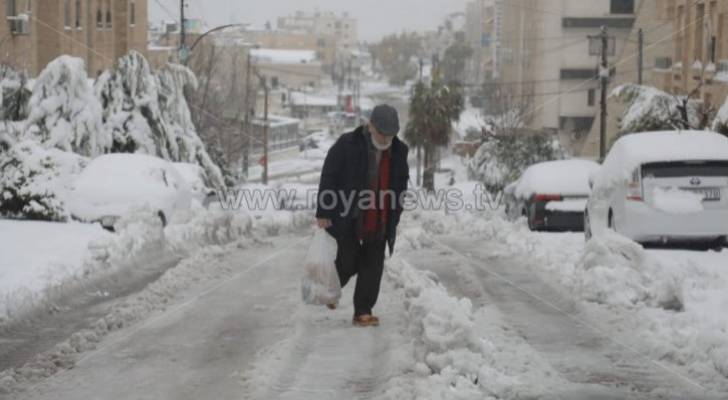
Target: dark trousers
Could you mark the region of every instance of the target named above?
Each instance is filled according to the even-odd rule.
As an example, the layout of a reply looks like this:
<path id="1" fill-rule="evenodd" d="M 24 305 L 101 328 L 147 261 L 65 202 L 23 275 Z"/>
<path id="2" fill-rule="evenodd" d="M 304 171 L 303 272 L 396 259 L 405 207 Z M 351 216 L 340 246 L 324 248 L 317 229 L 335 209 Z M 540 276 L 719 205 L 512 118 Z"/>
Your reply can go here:
<path id="1" fill-rule="evenodd" d="M 355 316 L 370 314 L 377 301 L 383 272 L 385 253 L 385 241 L 367 241 L 361 242 L 353 237 L 337 240 L 338 248 L 336 265 L 342 288 L 346 285 L 354 275 L 358 275 L 354 295 L 354 304 Z"/>

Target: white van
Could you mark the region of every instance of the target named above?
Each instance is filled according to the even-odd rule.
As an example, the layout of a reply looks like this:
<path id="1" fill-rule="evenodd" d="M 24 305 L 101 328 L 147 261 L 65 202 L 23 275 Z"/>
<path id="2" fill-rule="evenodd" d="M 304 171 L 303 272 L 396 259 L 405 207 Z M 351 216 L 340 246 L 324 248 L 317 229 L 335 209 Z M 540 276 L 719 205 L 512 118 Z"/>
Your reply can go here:
<path id="1" fill-rule="evenodd" d="M 713 132 L 701 131 L 670 131 L 633 134 L 622 137 L 615 143 L 601 167 L 590 179 L 592 189 L 585 214 L 585 232 L 587 240 L 604 229 L 611 229 L 638 242 L 645 243 L 679 241 L 709 241 L 720 240 L 725 244 L 728 237 L 728 138 Z"/>

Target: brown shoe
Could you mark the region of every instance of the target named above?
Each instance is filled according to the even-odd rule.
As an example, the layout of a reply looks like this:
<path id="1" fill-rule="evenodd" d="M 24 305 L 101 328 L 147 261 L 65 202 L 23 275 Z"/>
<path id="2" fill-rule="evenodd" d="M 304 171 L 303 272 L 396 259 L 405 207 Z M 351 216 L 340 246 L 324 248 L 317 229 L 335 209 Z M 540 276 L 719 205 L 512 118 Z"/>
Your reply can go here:
<path id="1" fill-rule="evenodd" d="M 338 306 L 338 302 L 334 302 L 334 303 L 327 304 L 326 307 L 331 310 L 336 310 Z"/>
<path id="2" fill-rule="evenodd" d="M 379 319 L 376 317 L 368 314 L 364 314 L 366 315 L 355 316 L 352 321 L 353 325 L 360 327 L 374 327 L 379 326 Z"/>

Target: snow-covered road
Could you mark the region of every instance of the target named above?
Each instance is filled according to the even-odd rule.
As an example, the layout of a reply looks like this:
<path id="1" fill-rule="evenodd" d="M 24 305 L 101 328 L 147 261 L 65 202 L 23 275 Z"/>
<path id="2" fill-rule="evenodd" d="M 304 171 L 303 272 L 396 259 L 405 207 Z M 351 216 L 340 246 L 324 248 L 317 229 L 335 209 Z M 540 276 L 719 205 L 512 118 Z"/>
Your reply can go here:
<path id="1" fill-rule="evenodd" d="M 301 262 L 310 239 L 307 233 L 277 235 L 262 242 L 249 239 L 195 255 L 181 264 L 199 263 L 199 268 L 220 272 L 179 290 L 165 306 L 136 323 L 107 335 L 95 349 L 82 352 L 74 366 L 11 395 L 9 399 L 107 399 L 366 399 L 401 400 L 432 399 L 661 399 L 702 400 L 726 398 L 706 389 L 674 365 L 657 359 L 636 340 L 625 340 L 625 315 L 591 308 L 560 285 L 540 274 L 543 251 L 513 251 L 513 244 L 487 234 L 445 229 L 439 233 L 420 229 L 430 221 L 405 221 L 396 256 L 388 261 L 377 312 L 383 323 L 380 328 L 362 329 L 351 326 L 351 287 L 346 288 L 339 310 L 305 306 L 300 301 Z M 568 246 L 578 246 L 574 236 L 542 236 L 542 244 L 566 239 Z M 499 227 L 497 219 L 482 226 Z"/>
<path id="2" fill-rule="evenodd" d="M 616 339 L 608 321 L 598 320 L 583 310 L 575 299 L 541 279 L 534 272 L 533 264 L 543 261 L 530 254 L 511 255 L 503 251 L 502 244 L 469 235 L 456 234 L 432 238 L 433 246 L 411 254 L 412 262 L 437 274 L 443 283 L 453 294 L 470 298 L 476 306 L 494 305 L 506 316 L 505 321 L 557 371 L 564 378 L 577 386 L 566 387 L 564 393 L 558 393 L 558 398 L 652 399 L 696 399 L 723 398 L 717 394 L 712 394 L 694 381 L 668 365 L 652 359 L 640 349 Z"/>

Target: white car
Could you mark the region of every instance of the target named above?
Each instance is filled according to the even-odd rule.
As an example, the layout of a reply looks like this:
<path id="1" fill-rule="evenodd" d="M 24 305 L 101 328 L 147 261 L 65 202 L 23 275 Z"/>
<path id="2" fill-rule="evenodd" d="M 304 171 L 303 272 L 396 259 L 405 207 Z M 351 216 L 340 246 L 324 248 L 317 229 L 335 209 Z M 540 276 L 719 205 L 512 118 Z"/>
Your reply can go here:
<path id="1" fill-rule="evenodd" d="M 615 143 L 600 169 L 589 179 L 592 190 L 588 203 L 585 219 L 585 232 L 587 240 L 604 229 L 611 229 L 640 243 L 667 243 L 673 241 L 684 242 L 721 240 L 724 244 L 728 235 L 728 138 L 712 132 L 700 131 L 670 131 L 633 134 L 622 137 Z"/>
<path id="2" fill-rule="evenodd" d="M 74 218 L 86 222 L 100 222 L 104 228 L 112 230 L 116 221 L 133 210 L 146 207 L 157 213 L 164 226 L 176 210 L 190 208 L 193 195 L 189 185 L 172 163 L 160 158 L 137 154 L 109 154 L 94 159 L 76 179 L 67 199 L 68 210 Z"/>
<path id="3" fill-rule="evenodd" d="M 504 195 L 507 217 L 512 220 L 525 217 L 531 230 L 555 230 L 582 231 L 584 227 L 583 216 L 589 194 L 589 176 L 599 168 L 599 164 L 588 160 L 572 159 L 539 163 L 528 167 L 519 180 L 506 187 Z"/>

